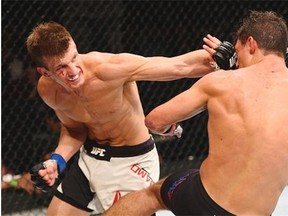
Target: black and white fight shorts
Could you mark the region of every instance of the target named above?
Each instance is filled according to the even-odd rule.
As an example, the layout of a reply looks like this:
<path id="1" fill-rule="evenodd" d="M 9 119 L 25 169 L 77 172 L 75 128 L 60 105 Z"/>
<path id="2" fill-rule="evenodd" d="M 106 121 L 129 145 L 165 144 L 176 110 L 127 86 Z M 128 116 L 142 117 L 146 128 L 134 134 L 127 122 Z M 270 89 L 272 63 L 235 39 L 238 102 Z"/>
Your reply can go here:
<path id="1" fill-rule="evenodd" d="M 80 209 L 98 214 L 103 212 L 111 206 L 121 197 L 132 191 L 136 191 L 149 186 L 159 180 L 160 171 L 159 168 L 159 160 L 158 155 L 153 138 L 151 138 L 144 143 L 134 146 L 113 147 L 106 145 L 101 145 L 91 141 L 85 143 L 81 150 L 80 149 L 79 159 L 72 164 L 57 189 L 55 196 L 64 201 Z"/>
<path id="2" fill-rule="evenodd" d="M 199 170 L 191 169 L 177 172 L 171 175 L 165 179 L 161 188 L 161 197 L 165 204 L 176 216 L 184 215 L 182 216 L 193 215 L 218 216 L 232 216 L 232 214 L 221 207 L 215 202 L 212 199 L 207 193 L 200 179 Z"/>

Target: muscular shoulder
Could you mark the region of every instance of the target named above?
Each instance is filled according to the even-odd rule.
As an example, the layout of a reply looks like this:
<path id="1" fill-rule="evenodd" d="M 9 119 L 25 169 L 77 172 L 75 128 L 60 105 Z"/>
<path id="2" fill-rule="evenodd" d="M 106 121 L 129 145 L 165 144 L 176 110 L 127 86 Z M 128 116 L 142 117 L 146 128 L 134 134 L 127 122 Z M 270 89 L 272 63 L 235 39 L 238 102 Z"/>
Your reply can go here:
<path id="1" fill-rule="evenodd" d="M 121 65 L 123 63 L 131 63 L 132 59 L 134 61 L 140 60 L 140 61 L 145 59 L 144 57 L 133 54 L 127 53 L 117 53 L 119 54 L 110 53 L 98 52 L 95 51 L 82 55 L 84 62 L 88 62 L 90 64 L 113 64 L 117 64 Z"/>
<path id="2" fill-rule="evenodd" d="M 96 64 L 104 63 L 108 61 L 114 56 L 116 55 L 112 53 L 107 53 L 94 51 L 92 52 L 90 52 L 86 54 L 82 54 L 83 59 L 85 60 L 83 61 L 88 61 L 89 63 Z"/>
<path id="3" fill-rule="evenodd" d="M 235 86 L 235 79 L 237 76 L 236 72 L 231 70 L 227 71 L 222 70 L 211 73 L 210 73 L 201 78 L 197 83 L 200 87 L 202 89 L 207 93 L 211 95 L 216 94 L 223 91 L 232 90 L 233 86 Z"/>
<path id="4" fill-rule="evenodd" d="M 38 83 L 37 88 L 39 96 L 40 96 L 45 103 L 49 106 L 54 109 L 56 108 L 56 95 L 59 90 L 58 84 L 57 84 L 49 78 L 45 77 L 42 76 L 39 80 Z"/>
<path id="5" fill-rule="evenodd" d="M 133 75 L 133 71 L 136 71 L 139 67 L 147 62 L 147 58 L 138 55 L 127 53 L 121 53 L 117 54 L 97 52 L 92 52 L 85 55 L 85 60 L 84 60 L 90 69 L 96 73 L 99 78 L 104 80 L 119 79 L 127 79 L 128 77 Z"/>

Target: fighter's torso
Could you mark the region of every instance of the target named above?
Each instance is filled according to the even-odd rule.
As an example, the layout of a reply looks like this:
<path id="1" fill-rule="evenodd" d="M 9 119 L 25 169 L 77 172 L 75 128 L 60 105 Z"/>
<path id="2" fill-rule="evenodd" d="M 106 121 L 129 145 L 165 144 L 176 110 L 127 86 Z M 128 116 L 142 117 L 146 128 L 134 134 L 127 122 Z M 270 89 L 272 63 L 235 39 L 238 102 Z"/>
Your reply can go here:
<path id="1" fill-rule="evenodd" d="M 246 71 L 242 74 L 234 75 L 222 83 L 225 87 L 209 101 L 209 120 L 208 127 L 210 140 L 209 156 L 202 166 L 201 174 L 208 193 L 225 208 L 239 215 L 244 214 L 248 215 L 259 214 L 267 215 L 271 213 L 277 202 L 278 197 L 288 181 L 288 128 L 284 126 L 288 124 L 288 104 L 288 71 L 276 72 L 272 70 L 270 74 L 263 68 L 263 73 L 253 73 L 253 71 Z M 230 206 L 239 206 L 236 210 Z M 256 68 L 253 70 L 261 70 L 261 68 Z"/>
<path id="2" fill-rule="evenodd" d="M 42 82 L 49 82 L 50 92 L 53 88 L 54 99 L 57 109 L 64 113 L 69 118 L 77 122 L 83 123 L 88 129 L 89 138 L 95 140 L 100 143 L 114 145 L 133 145 L 141 143 L 147 140 L 149 136 L 148 131 L 144 124 L 144 116 L 137 88 L 136 82 L 124 82 L 123 79 L 107 79 L 100 74 L 104 71 L 91 71 L 91 66 L 87 67 L 84 60 L 83 67 L 84 74 L 91 74 L 85 78 L 85 82 L 80 88 L 75 91 L 68 91 L 56 82 L 43 78 Z M 109 73 L 109 71 L 105 71 L 105 73 Z"/>

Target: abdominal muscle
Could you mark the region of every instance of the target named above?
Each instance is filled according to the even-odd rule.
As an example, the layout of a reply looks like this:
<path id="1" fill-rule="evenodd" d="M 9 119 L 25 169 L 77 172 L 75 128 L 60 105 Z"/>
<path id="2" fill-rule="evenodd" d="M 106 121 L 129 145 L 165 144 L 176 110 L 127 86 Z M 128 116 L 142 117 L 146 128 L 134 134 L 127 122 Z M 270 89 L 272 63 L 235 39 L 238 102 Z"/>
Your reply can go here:
<path id="1" fill-rule="evenodd" d="M 144 142 L 149 139 L 149 133 L 147 128 L 144 123 L 144 119 L 145 117 L 141 105 L 135 103 L 131 104 L 131 102 L 125 98 L 122 98 L 122 100 L 109 100 L 93 100 L 92 105 L 90 99 L 90 104 L 86 104 L 79 110 L 82 115 L 77 114 L 77 118 L 79 116 L 80 121 L 84 121 L 83 123 L 87 126 L 89 139 L 94 140 L 100 144 L 104 144 L 113 146 L 136 145 Z M 84 119 L 80 119 L 80 117 L 88 116 L 89 118 Z"/>
<path id="2" fill-rule="evenodd" d="M 84 91 L 77 96 L 72 96 L 69 107 L 68 105 L 69 110 L 66 110 L 66 114 L 73 120 L 84 123 L 88 130 L 88 135 L 89 139 L 94 140 L 98 143 L 114 146 L 135 145 L 145 142 L 149 139 L 149 133 L 144 123 L 144 118 L 145 118 L 140 99 L 138 94 L 137 87 L 135 83 L 125 85 L 124 89 L 119 88 L 119 89 L 110 87 L 111 83 L 104 89 L 103 84 L 98 82 L 96 80 Z M 71 103 L 73 100 L 73 106 Z"/>
<path id="3" fill-rule="evenodd" d="M 147 129 L 144 124 L 144 117 L 140 117 L 138 116 L 134 117 L 130 115 L 129 117 L 128 115 L 123 117 L 119 119 L 117 118 L 113 118 L 109 121 L 104 123 L 99 123 L 87 124 L 88 129 L 88 133 L 89 139 L 94 140 L 100 144 L 104 144 L 114 146 L 131 146 L 139 144 L 144 142 L 149 139 L 149 133 Z"/>

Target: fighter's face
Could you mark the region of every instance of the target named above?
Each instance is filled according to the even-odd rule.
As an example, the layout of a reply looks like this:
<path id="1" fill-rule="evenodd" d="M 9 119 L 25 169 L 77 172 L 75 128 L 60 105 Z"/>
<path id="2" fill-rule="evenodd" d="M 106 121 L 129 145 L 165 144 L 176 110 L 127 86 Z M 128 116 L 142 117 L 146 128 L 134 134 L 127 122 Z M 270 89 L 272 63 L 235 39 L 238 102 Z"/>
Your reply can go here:
<path id="1" fill-rule="evenodd" d="M 235 46 L 235 50 L 238 58 L 238 64 L 239 68 L 241 68 L 249 66 L 255 63 L 255 51 L 257 47 L 257 43 L 251 35 L 246 41 L 245 43 L 241 43 L 238 39 Z"/>
<path id="2" fill-rule="evenodd" d="M 237 55 L 237 65 L 240 69 L 241 68 L 245 67 L 245 62 L 243 62 L 243 59 L 245 59 L 244 54 L 245 56 L 244 51 L 245 53 L 244 49 L 244 45 L 241 45 L 243 44 L 239 41 L 241 40 L 237 40 L 235 46 L 235 51 Z"/>
<path id="3" fill-rule="evenodd" d="M 42 73 L 40 72 L 41 74 L 49 77 L 55 81 L 63 86 L 75 89 L 81 86 L 84 82 L 84 78 L 82 69 L 80 65 L 79 56 L 76 46 L 73 40 L 71 40 L 68 50 L 62 58 L 56 57 L 45 57 L 44 60 L 47 66 L 47 68 L 42 69 Z"/>

